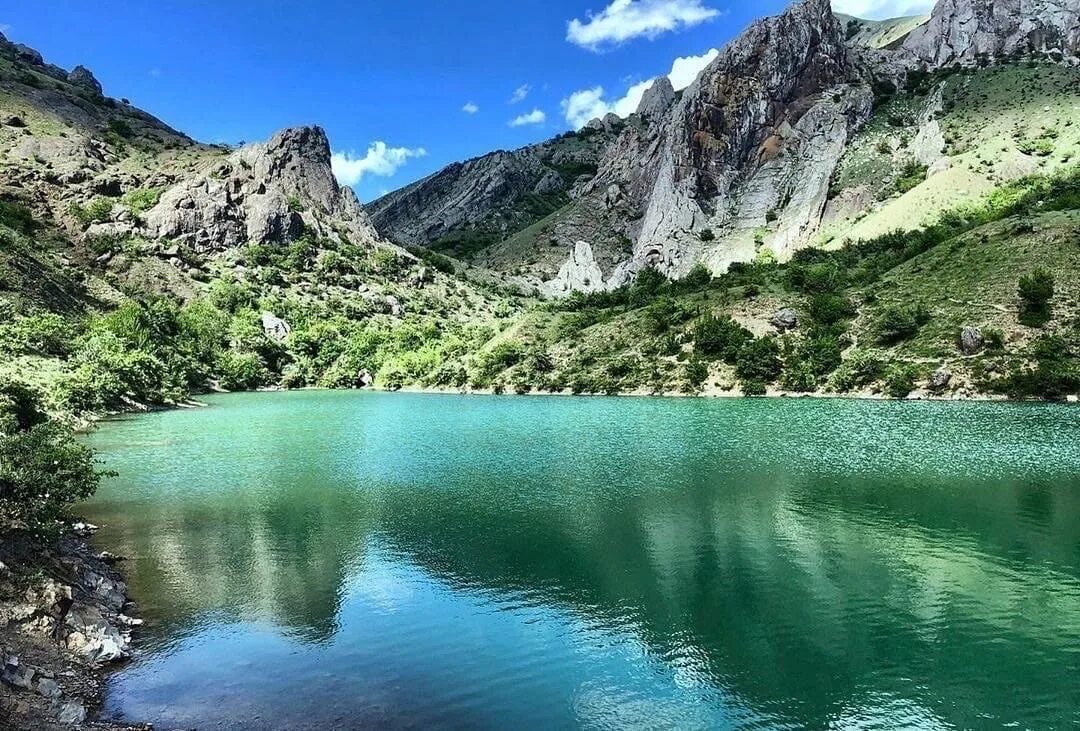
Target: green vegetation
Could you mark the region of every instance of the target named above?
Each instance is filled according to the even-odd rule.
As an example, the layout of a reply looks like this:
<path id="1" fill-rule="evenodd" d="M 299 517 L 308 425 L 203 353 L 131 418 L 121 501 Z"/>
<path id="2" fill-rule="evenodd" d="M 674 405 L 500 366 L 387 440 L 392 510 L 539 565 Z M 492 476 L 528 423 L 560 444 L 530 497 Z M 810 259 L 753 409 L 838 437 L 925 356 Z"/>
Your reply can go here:
<path id="1" fill-rule="evenodd" d="M 1051 320 L 1051 301 L 1054 295 L 1054 276 L 1044 269 L 1037 269 L 1031 273 L 1020 278 L 1018 288 L 1018 294 L 1020 301 L 1019 321 L 1024 325 L 1031 327 L 1041 327 Z"/>
<path id="2" fill-rule="evenodd" d="M 102 475 L 95 469 L 93 451 L 76 441 L 71 430 L 58 422 L 48 420 L 35 394 L 26 386 L 8 381 L 0 381 L 0 531 L 25 530 L 37 535 L 52 536 L 60 527 L 59 522 L 72 504 L 93 494 Z"/>
<path id="3" fill-rule="evenodd" d="M 122 198 L 122 202 L 136 215 L 141 214 L 153 207 L 157 204 L 163 191 L 161 188 L 140 188 L 129 192 Z"/>

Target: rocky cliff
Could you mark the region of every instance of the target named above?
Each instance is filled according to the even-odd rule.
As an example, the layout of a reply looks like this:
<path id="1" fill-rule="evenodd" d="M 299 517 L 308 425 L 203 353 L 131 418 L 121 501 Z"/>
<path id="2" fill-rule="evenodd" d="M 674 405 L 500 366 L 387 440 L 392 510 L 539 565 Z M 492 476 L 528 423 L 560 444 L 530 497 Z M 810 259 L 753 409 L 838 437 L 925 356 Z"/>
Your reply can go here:
<path id="1" fill-rule="evenodd" d="M 823 224 L 835 209 L 836 179 L 856 135 L 897 88 L 925 95 L 911 115 L 912 130 L 901 136 L 891 155 L 893 168 L 873 195 L 884 195 L 909 158 L 936 171 L 943 169 L 946 143 L 935 117 L 942 114 L 941 102 L 920 81 L 928 74 L 961 66 L 976 67 L 1021 56 L 1071 64 L 1077 58 L 1077 2 L 941 0 L 931 16 L 872 22 L 833 15 L 828 0 L 800 0 L 779 16 L 758 20 L 732 41 L 678 98 L 666 80 L 657 81 L 628 120 L 594 120 L 582 133 L 605 132 L 589 150 L 597 171 L 563 187 L 567 199 L 541 217 L 501 221 L 458 251 L 483 265 L 518 273 L 546 294 L 596 288 L 595 268 L 601 270 L 604 288 L 618 286 L 646 265 L 678 277 L 699 261 L 718 272 L 735 262 L 774 256 L 781 259 L 822 239 Z M 452 167 L 372 204 L 375 225 L 392 237 L 436 247 L 486 218 L 542 181 L 544 144 L 515 153 L 502 153 Z M 852 199 L 850 195 L 839 205 L 850 218 L 878 206 L 876 198 Z M 515 185 L 512 173 L 527 169 Z"/>
<path id="2" fill-rule="evenodd" d="M 1077 63 L 1080 55 L 1080 2 L 1075 0 L 939 0 L 927 24 L 913 31 L 903 43 L 903 49 L 932 66 L 941 67 L 957 63 L 965 65 L 998 61 L 1019 56 L 1040 55 L 1058 62 Z"/>

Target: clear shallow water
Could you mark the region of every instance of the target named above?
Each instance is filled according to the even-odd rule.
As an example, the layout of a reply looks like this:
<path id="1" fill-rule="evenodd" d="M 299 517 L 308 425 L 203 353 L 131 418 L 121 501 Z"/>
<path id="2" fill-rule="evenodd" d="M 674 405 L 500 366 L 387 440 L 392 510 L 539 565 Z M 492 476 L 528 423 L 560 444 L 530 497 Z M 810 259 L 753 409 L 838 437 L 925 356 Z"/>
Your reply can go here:
<path id="1" fill-rule="evenodd" d="M 168 728 L 325 729 L 362 727 L 825 728 L 1071 727 L 1080 723 L 1080 409 L 1057 406 L 829 401 L 516 398 L 304 392 L 212 397 L 212 408 L 145 415 L 109 422 L 88 437 L 118 474 L 82 512 L 99 525 L 98 546 L 133 558 L 124 567 L 146 623 L 135 661 L 111 678 L 106 712 Z"/>

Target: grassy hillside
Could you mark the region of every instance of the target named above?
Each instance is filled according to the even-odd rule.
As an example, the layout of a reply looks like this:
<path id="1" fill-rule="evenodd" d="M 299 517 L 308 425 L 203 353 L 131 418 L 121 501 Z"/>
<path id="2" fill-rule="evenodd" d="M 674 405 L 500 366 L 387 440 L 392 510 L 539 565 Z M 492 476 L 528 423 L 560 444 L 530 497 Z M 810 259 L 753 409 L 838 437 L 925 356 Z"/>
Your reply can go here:
<path id="1" fill-rule="evenodd" d="M 634 283 L 615 292 L 582 296 L 536 308 L 483 350 L 478 360 L 489 365 L 473 373 L 475 387 L 603 393 L 729 392 L 877 393 L 901 397 L 913 392 L 967 395 L 994 393 L 1023 397 L 1059 397 L 1080 389 L 1080 170 L 1074 167 L 1055 175 L 1022 179 L 966 206 L 951 210 L 933 225 L 909 232 L 894 232 L 832 250 L 806 249 L 785 265 L 768 262 L 738 266 L 716 279 L 700 268 L 680 282 L 667 282 L 649 270 Z M 1054 279 L 1045 319 L 1024 323 L 1025 302 L 1019 293 L 1020 279 L 1041 270 Z M 769 321 L 780 308 L 793 308 L 799 325 L 784 333 Z M 982 343 L 974 352 L 962 352 L 959 338 L 964 327 L 980 330 Z M 940 369 L 949 373 L 948 383 L 931 388 L 929 378 Z"/>
<path id="2" fill-rule="evenodd" d="M 1002 184 L 1027 175 L 1046 174 L 1076 161 L 1080 149 L 1080 126 L 1074 121 L 1080 100 L 1080 69 L 1048 64 L 1018 63 L 911 78 L 911 86 L 883 99 L 870 120 L 850 144 L 833 178 L 830 204 L 818 241 L 826 246 L 873 237 L 895 229 L 910 229 L 932 222 L 942 211 L 977 199 Z"/>

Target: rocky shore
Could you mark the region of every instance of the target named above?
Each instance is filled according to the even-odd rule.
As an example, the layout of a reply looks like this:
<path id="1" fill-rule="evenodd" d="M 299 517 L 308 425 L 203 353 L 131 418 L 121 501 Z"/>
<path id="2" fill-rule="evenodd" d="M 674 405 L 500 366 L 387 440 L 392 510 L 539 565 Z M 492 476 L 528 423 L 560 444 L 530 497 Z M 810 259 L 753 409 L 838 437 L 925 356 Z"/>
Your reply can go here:
<path id="1" fill-rule="evenodd" d="M 105 668 L 128 658 L 132 631 L 141 621 L 132 617 L 134 607 L 127 597 L 127 587 L 115 566 L 118 559 L 106 553 L 95 554 L 85 540 L 95 527 L 78 523 L 62 538 L 45 544 L 19 532 L 0 536 L 0 729 L 108 729 L 116 731 L 149 728 L 94 721 L 102 699 Z"/>

